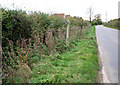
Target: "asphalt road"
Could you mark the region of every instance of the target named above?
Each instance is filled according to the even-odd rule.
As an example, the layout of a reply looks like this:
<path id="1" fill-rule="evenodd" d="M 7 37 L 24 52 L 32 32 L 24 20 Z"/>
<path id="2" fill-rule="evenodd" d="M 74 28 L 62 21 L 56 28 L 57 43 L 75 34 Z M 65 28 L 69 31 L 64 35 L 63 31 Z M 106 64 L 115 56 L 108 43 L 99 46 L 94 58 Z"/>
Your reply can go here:
<path id="1" fill-rule="evenodd" d="M 104 70 L 103 76 L 107 76 L 106 77 L 104 80 L 105 83 L 118 83 L 118 45 L 120 46 L 118 42 L 118 30 L 102 26 L 103 25 L 98 25 L 100 26 L 96 26 L 96 35 L 99 49 L 100 57 L 102 61 L 103 70 Z"/>

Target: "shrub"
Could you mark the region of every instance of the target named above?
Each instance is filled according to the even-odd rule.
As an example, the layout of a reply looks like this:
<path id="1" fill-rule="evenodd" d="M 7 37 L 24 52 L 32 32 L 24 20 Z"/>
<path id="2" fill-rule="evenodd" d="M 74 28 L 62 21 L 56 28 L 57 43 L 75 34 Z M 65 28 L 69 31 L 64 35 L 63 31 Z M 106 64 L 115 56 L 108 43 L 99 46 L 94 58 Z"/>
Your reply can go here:
<path id="1" fill-rule="evenodd" d="M 14 10 L 8 10 L 2 9 L 2 42 L 5 43 L 1 45 L 4 47 L 6 46 L 8 42 L 6 38 L 8 38 L 8 39 L 13 41 L 14 44 L 17 40 L 18 40 L 22 38 L 25 39 L 30 38 L 31 36 L 32 31 L 31 28 L 30 23 L 31 25 L 31 21 L 28 20 L 26 16 L 28 15 L 23 11 L 19 10 L 20 11 Z"/>

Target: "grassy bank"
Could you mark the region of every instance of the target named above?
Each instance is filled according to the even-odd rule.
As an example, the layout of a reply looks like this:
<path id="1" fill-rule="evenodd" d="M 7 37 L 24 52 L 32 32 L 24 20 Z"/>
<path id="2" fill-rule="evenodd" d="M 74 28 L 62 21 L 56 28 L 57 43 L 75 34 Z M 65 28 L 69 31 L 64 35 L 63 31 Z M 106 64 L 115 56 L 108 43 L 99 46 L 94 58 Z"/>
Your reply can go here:
<path id="1" fill-rule="evenodd" d="M 66 52 L 61 54 L 56 53 L 54 56 L 42 56 L 40 61 L 36 63 L 33 69 L 33 74 L 30 79 L 29 82 L 34 83 L 95 83 L 96 81 L 97 73 L 99 68 L 98 67 L 97 49 L 96 38 L 95 34 L 95 30 L 94 27 L 91 27 L 91 28 L 83 30 L 83 35 L 86 35 L 82 37 L 84 38 L 82 39 L 76 43 L 74 48 L 69 51 Z"/>

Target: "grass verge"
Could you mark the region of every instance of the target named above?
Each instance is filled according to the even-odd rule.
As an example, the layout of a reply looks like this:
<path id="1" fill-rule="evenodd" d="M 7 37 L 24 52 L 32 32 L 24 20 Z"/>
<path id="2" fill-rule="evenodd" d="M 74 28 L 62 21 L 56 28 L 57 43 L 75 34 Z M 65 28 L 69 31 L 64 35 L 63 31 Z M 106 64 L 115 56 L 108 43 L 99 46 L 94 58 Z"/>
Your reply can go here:
<path id="1" fill-rule="evenodd" d="M 96 38 L 95 31 L 94 27 L 91 27 L 91 28 L 83 30 L 83 34 L 86 34 L 86 36 L 84 36 L 84 38 L 77 42 L 76 41 L 76 46 L 69 51 L 66 52 L 61 54 L 56 53 L 54 56 L 45 56 L 41 57 L 41 61 L 40 61 L 36 63 L 34 68 L 33 69 L 33 75 L 32 75 L 30 80 L 28 81 L 31 83 L 94 83 L 98 82 L 96 80 L 99 67 L 98 65 L 97 50 Z"/>
<path id="2" fill-rule="evenodd" d="M 120 30 L 120 28 L 119 27 L 115 27 L 107 26 L 103 25 L 106 27 L 107 27 L 115 29 Z"/>

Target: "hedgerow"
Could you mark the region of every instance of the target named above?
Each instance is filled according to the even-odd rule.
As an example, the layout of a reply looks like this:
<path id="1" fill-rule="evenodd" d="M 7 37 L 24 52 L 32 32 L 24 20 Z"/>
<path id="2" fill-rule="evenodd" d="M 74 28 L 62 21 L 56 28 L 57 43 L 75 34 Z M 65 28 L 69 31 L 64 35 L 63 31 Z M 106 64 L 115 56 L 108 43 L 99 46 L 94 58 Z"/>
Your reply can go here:
<path id="1" fill-rule="evenodd" d="M 40 63 L 42 56 L 47 55 L 53 55 L 56 53 L 62 53 L 71 48 L 75 46 L 75 41 L 78 41 L 76 40 L 81 39 L 82 32 L 82 28 L 84 28 L 89 25 L 89 22 L 84 21 L 82 18 L 76 17 L 66 18 L 56 17 L 53 15 L 51 15 L 39 12 L 32 12 L 29 14 L 28 15 L 25 11 L 19 10 L 15 10 L 3 9 L 2 7 L 2 47 L 1 47 L 3 66 L 3 75 L 2 77 L 3 83 L 6 82 L 28 82 L 27 79 L 29 79 L 31 74 L 32 74 L 32 68 L 34 67 L 34 63 L 35 63 L 39 61 Z M 69 48 L 66 44 L 66 27 L 68 23 L 67 22 L 68 18 L 70 21 L 70 34 L 69 41 L 70 43 Z M 22 80 L 18 81 L 20 77 L 21 78 L 23 78 Z M 16 76 L 19 76 L 19 78 L 18 77 Z"/>
<path id="2" fill-rule="evenodd" d="M 114 19 L 112 20 L 111 20 L 106 23 L 105 24 L 105 25 L 110 27 L 114 27 L 120 30 L 120 19 Z"/>

